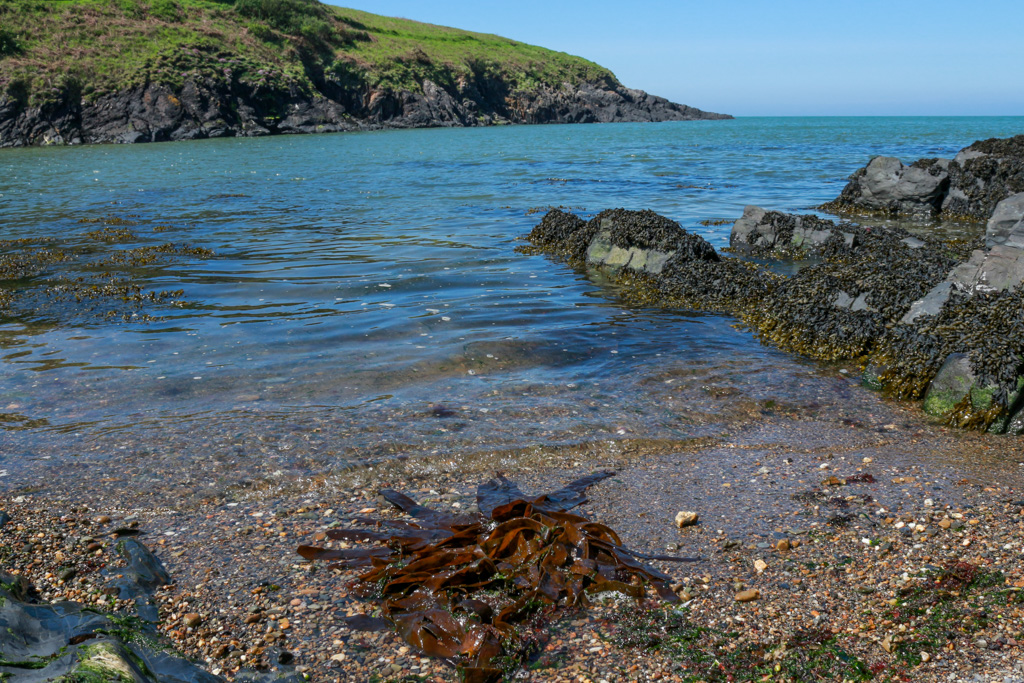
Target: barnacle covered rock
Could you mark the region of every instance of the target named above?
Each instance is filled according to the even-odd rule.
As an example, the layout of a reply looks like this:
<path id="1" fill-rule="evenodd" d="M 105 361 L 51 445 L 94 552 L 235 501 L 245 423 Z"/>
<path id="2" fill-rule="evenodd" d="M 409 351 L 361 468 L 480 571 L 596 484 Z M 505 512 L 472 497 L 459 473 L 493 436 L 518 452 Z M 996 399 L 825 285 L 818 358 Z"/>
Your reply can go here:
<path id="1" fill-rule="evenodd" d="M 1024 248 L 1024 192 L 1020 192 L 1004 199 L 997 204 L 986 226 L 986 247 L 991 247 L 1008 244 L 1020 248 Z"/>

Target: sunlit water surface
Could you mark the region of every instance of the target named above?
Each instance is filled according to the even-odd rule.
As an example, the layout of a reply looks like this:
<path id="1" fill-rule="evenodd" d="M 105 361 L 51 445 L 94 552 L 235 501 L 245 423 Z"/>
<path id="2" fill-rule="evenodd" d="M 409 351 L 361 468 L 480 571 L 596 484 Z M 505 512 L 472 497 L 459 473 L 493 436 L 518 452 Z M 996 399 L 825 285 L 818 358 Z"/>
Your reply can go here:
<path id="1" fill-rule="evenodd" d="M 1021 133 L 1023 118 L 747 118 L 733 121 L 422 130 L 90 148 L 10 150 L 0 152 L 0 239 L 55 237 L 71 247 L 89 244 L 82 219 L 128 216 L 140 241 L 114 249 L 178 241 L 214 250 L 212 259 L 186 258 L 135 272 L 137 283 L 154 290 L 184 289 L 184 307 L 154 307 L 152 322 L 106 322 L 98 315 L 63 316 L 45 308 L 0 321 L 0 478 L 63 462 L 111 466 L 131 459 L 140 481 L 156 486 L 176 467 L 204 472 L 207 487 L 227 487 L 254 478 L 327 472 L 369 460 L 414 454 L 454 457 L 461 452 L 635 437 L 677 439 L 715 432 L 722 424 L 780 406 L 870 405 L 879 399 L 842 381 L 833 370 L 765 348 L 727 316 L 626 308 L 611 289 L 547 257 L 522 255 L 514 251 L 548 206 L 564 206 L 587 216 L 606 208 L 654 209 L 723 248 L 731 226 L 702 226 L 701 221 L 737 218 L 747 203 L 785 211 L 805 211 L 838 195 L 848 175 L 872 156 L 947 157 L 977 139 Z"/>

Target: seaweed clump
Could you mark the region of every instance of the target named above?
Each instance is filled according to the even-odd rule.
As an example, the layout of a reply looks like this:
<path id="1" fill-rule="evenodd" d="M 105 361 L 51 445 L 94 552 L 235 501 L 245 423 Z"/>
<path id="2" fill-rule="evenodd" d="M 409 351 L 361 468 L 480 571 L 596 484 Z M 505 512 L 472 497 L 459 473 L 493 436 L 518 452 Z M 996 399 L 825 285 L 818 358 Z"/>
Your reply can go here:
<path id="1" fill-rule="evenodd" d="M 384 489 L 379 494 L 416 521 L 357 520 L 383 529 L 336 529 L 325 532 L 331 540 L 380 542 L 386 547 L 334 549 L 299 546 L 298 553 L 308 560 L 333 560 L 335 568 L 373 566 L 354 581 L 356 591 L 381 602 L 383 619 L 360 619 L 351 625 L 366 628 L 393 628 L 408 643 L 428 655 L 452 661 L 462 670 L 463 680 L 480 683 L 500 680 L 504 673 L 498 664 L 516 665 L 530 653 L 530 641 L 520 630 L 559 608 L 587 604 L 588 596 L 611 591 L 642 599 L 649 583 L 666 602 L 679 603 L 666 575 L 637 559 L 685 561 L 690 558 L 650 556 L 625 548 L 614 530 L 567 511 L 586 502 L 585 490 L 615 473 L 604 471 L 577 480 L 557 491 L 530 499 L 501 474 L 477 488 L 478 514 L 455 515 L 430 509 L 397 491 Z"/>

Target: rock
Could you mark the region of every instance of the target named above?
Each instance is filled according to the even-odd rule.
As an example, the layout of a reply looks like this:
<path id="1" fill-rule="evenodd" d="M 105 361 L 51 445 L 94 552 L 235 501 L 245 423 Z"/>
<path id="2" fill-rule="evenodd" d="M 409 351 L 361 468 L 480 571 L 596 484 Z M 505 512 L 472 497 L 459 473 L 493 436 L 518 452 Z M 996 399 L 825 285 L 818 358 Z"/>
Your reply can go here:
<path id="1" fill-rule="evenodd" d="M 849 247 L 856 247 L 858 242 L 855 232 L 844 230 L 842 225 L 811 215 L 796 215 L 770 211 L 754 206 L 746 206 L 742 217 L 734 223 L 730 236 L 730 247 L 738 252 L 764 256 L 775 256 L 800 257 L 815 253 L 833 238 Z"/>
<path id="2" fill-rule="evenodd" d="M 55 680 L 96 681 L 131 681 L 135 683 L 215 683 L 223 680 L 186 661 L 150 645 L 150 639 L 143 637 L 131 637 L 131 642 L 126 642 L 108 634 L 123 633 L 131 627 L 120 621 L 115 623 L 109 616 L 79 603 L 26 604 L 16 592 L 8 591 L 6 578 L 0 588 L 0 631 L 6 635 L 2 640 L 3 657 L 0 661 L 0 678 L 32 683 Z"/>
<path id="3" fill-rule="evenodd" d="M 94 521 L 98 524 L 107 524 L 111 522 L 111 517 L 104 515 L 96 517 Z"/>
<path id="4" fill-rule="evenodd" d="M 735 600 L 739 602 L 748 602 L 756 600 L 760 598 L 760 592 L 756 589 L 748 589 L 736 593 Z"/>
<path id="5" fill-rule="evenodd" d="M 170 575 L 159 560 L 142 542 L 135 538 L 128 538 L 117 541 L 117 550 L 128 562 L 128 567 L 119 571 L 120 577 L 109 582 L 108 589 L 113 591 L 121 600 L 134 599 L 137 613 L 140 619 L 154 623 L 159 621 L 159 612 L 151 596 L 158 587 L 170 584 Z"/>
<path id="6" fill-rule="evenodd" d="M 950 189 L 942 205 L 943 213 L 982 221 L 990 219 L 999 202 L 1013 195 L 1024 192 L 1024 134 L 1009 138 L 978 141 L 960 151 L 949 166 Z"/>
<path id="7" fill-rule="evenodd" d="M 791 548 L 791 542 L 787 539 L 782 539 L 777 542 L 776 547 L 777 550 L 783 552 L 789 551 Z"/>
<path id="8" fill-rule="evenodd" d="M 888 653 L 892 653 L 893 645 L 892 639 L 890 636 L 886 636 L 884 639 L 879 642 L 880 646 Z"/>
<path id="9" fill-rule="evenodd" d="M 675 222 L 651 211 L 631 211 L 618 209 L 603 212 L 594 219 L 597 223 L 595 234 L 586 251 L 586 264 L 594 266 L 602 266 L 615 270 L 623 268 L 659 276 L 670 261 L 685 263 L 692 260 L 709 261 L 718 261 L 718 255 L 708 242 L 699 236 L 686 232 Z"/>
<path id="10" fill-rule="evenodd" d="M 757 573 L 761 574 L 768 568 L 768 564 L 764 560 L 758 559 L 754 563 L 754 567 Z"/>
<path id="11" fill-rule="evenodd" d="M 924 399 L 923 407 L 926 413 L 935 416 L 943 416 L 952 411 L 953 407 L 963 399 L 976 383 L 976 377 L 972 369 L 967 354 L 956 353 L 950 355 L 944 362 L 936 376 L 930 384 Z"/>
<path id="12" fill-rule="evenodd" d="M 675 523 L 678 528 L 683 528 L 697 524 L 699 517 L 698 513 L 689 511 L 679 511 L 675 517 Z"/>
<path id="13" fill-rule="evenodd" d="M 200 614 L 194 613 L 187 613 L 182 617 L 182 621 L 185 626 L 189 628 L 193 628 L 197 627 L 202 624 L 203 620 Z"/>
<path id="14" fill-rule="evenodd" d="M 990 248 L 995 246 L 1007 244 L 1020 248 L 1024 248 L 1024 192 L 1020 192 L 1004 199 L 997 204 L 986 225 L 986 246 Z"/>
<path id="15" fill-rule="evenodd" d="M 931 660 L 931 655 L 927 652 L 921 652 L 919 656 L 920 656 L 922 663 L 927 663 Z"/>
<path id="16" fill-rule="evenodd" d="M 193 76 L 173 87 L 155 75 L 139 85 L 94 98 L 83 98 L 75 87 L 57 88 L 44 106 L 34 106 L 11 92 L 0 93 L 0 148 L 48 144 L 133 143 L 228 137 L 256 137 L 276 134 L 333 132 L 387 128 L 476 126 L 506 123 L 569 123 L 671 121 L 733 118 L 703 111 L 625 87 L 613 79 L 573 83 L 539 84 L 530 89 L 520 88 L 503 75 L 480 73 L 444 81 L 424 79 L 416 92 L 378 87 L 354 74 L 348 87 L 330 81 L 309 89 L 261 85 L 209 76 Z"/>
<path id="17" fill-rule="evenodd" d="M 11 521 L 11 517 L 9 515 L 6 511 L 0 511 L 0 527 L 2 527 Z"/>
<path id="18" fill-rule="evenodd" d="M 879 156 L 873 159 L 863 168 L 854 173 L 838 199 L 833 203 L 834 209 L 857 210 L 890 215 L 932 215 L 939 212 L 949 186 L 949 176 L 947 171 L 950 161 L 946 159 L 924 159 L 907 166 L 894 157 Z"/>

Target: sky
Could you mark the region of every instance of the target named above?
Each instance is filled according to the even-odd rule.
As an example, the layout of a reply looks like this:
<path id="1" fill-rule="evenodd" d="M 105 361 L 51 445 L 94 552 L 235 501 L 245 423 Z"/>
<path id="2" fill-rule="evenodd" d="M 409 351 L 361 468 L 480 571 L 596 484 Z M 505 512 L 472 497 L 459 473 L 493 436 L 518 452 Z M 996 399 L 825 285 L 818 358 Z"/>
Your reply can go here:
<path id="1" fill-rule="evenodd" d="M 514 0 L 508 3 L 473 0 L 342 0 L 331 4 L 502 36 L 584 57 L 612 70 L 623 84 L 706 110 L 742 116 L 843 115 L 1024 115 L 1024 3 L 1020 0 L 843 0 L 704 0 L 695 3 L 689 0 Z"/>

